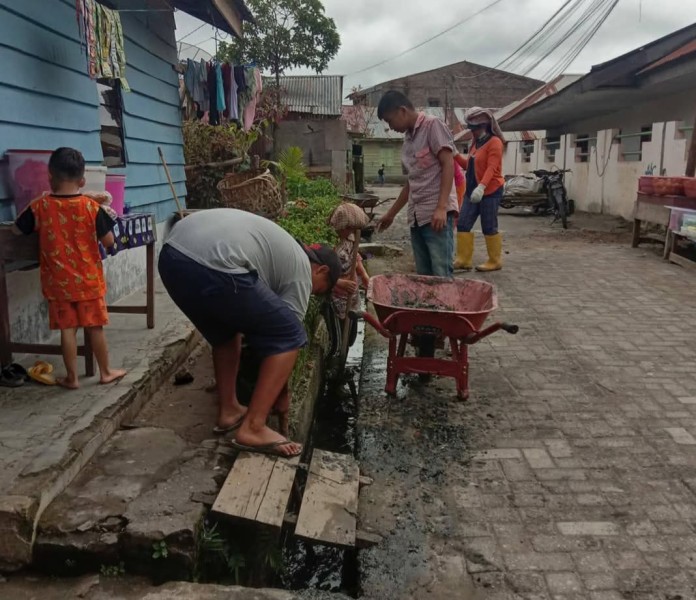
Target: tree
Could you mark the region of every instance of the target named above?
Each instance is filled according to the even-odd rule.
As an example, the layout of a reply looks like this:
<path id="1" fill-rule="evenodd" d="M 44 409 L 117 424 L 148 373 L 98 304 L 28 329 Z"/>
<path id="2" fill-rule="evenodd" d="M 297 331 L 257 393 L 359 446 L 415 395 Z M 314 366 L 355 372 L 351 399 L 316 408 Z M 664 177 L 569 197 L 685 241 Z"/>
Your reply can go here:
<path id="1" fill-rule="evenodd" d="M 323 3 L 319 0 L 246 0 L 255 18 L 256 24 L 245 23 L 243 39 L 235 39 L 229 43 L 221 43 L 217 57 L 238 64 L 254 62 L 260 69 L 269 71 L 276 78 L 276 86 L 280 86 L 280 76 L 288 69 L 296 67 L 308 67 L 319 73 L 325 70 L 331 60 L 337 53 L 340 46 L 340 38 L 334 20 L 325 15 Z"/>

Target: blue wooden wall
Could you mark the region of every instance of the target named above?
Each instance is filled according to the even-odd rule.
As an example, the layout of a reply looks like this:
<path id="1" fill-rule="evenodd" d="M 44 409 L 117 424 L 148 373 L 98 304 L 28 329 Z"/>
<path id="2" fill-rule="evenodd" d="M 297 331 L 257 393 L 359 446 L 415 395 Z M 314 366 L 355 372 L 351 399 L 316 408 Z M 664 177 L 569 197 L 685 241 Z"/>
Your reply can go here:
<path id="1" fill-rule="evenodd" d="M 87 75 L 86 60 L 79 39 L 74 2 L 66 0 L 0 0 L 0 155 L 10 148 L 51 150 L 59 146 L 72 146 L 82 151 L 89 164 L 101 164 L 102 156 L 99 134 L 98 99 L 96 84 Z M 124 94 L 124 127 L 126 139 L 127 167 L 109 172 L 126 174 L 126 201 L 136 210 L 156 213 L 158 222 L 167 218 L 176 207 L 156 150 L 161 146 L 169 165 L 178 195 L 183 202 L 186 193 L 177 72 L 172 69 L 177 61 L 174 17 L 170 12 L 122 13 L 127 61 L 126 76 L 133 91 Z M 4 169 L 0 169 L 0 220 L 10 219 L 11 194 Z"/>

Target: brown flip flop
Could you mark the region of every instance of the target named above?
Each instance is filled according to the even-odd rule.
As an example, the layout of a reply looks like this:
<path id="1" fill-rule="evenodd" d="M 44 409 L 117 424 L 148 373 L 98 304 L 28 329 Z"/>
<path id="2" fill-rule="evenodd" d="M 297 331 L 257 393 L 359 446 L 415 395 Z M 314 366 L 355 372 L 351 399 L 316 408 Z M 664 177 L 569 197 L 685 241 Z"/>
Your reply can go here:
<path id="1" fill-rule="evenodd" d="M 242 424 L 246 415 L 246 414 L 241 417 L 233 424 L 227 427 L 223 427 L 217 426 L 213 428 L 213 433 L 216 435 L 224 435 L 236 431 Z"/>

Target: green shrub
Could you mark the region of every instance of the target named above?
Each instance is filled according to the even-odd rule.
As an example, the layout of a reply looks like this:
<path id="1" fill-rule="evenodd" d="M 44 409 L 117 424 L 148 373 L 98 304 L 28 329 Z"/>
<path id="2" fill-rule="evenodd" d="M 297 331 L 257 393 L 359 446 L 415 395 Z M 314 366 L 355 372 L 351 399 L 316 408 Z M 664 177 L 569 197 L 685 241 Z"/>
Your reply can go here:
<path id="1" fill-rule="evenodd" d="M 298 200 L 288 205 L 286 215 L 279 220 L 279 224 L 294 237 L 307 244 L 320 243 L 335 245 L 337 238 L 336 234 L 327 222 L 329 216 L 340 201 L 337 196 L 326 196 L 302 200 Z"/>

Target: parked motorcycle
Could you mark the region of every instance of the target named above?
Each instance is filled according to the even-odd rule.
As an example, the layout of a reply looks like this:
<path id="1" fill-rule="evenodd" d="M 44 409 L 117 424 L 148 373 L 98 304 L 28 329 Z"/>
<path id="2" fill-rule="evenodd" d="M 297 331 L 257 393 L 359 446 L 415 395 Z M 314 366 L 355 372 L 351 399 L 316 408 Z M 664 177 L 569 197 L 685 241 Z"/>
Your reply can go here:
<path id="1" fill-rule="evenodd" d="M 540 169 L 532 172 L 544 182 L 542 188 L 546 191 L 548 202 L 548 210 L 554 217 L 553 223 L 560 220 L 564 229 L 568 228 L 568 218 L 574 211 L 574 202 L 568 199 L 567 191 L 564 184 L 564 174 L 571 171 L 569 169 L 551 171 Z"/>
<path id="2" fill-rule="evenodd" d="M 519 208 L 531 208 L 535 214 L 550 214 L 554 216 L 554 222 L 561 220 L 563 227 L 567 229 L 567 218 L 574 213 L 574 203 L 572 199 L 568 199 L 567 192 L 564 183 L 564 174 L 571 170 L 558 170 L 552 171 L 541 169 L 532 172 L 538 179 L 530 181 L 530 177 L 520 176 L 511 177 L 508 183 L 512 189 L 517 188 L 516 193 L 510 193 L 506 183 L 506 192 L 501 201 L 501 207 L 506 209 Z"/>

